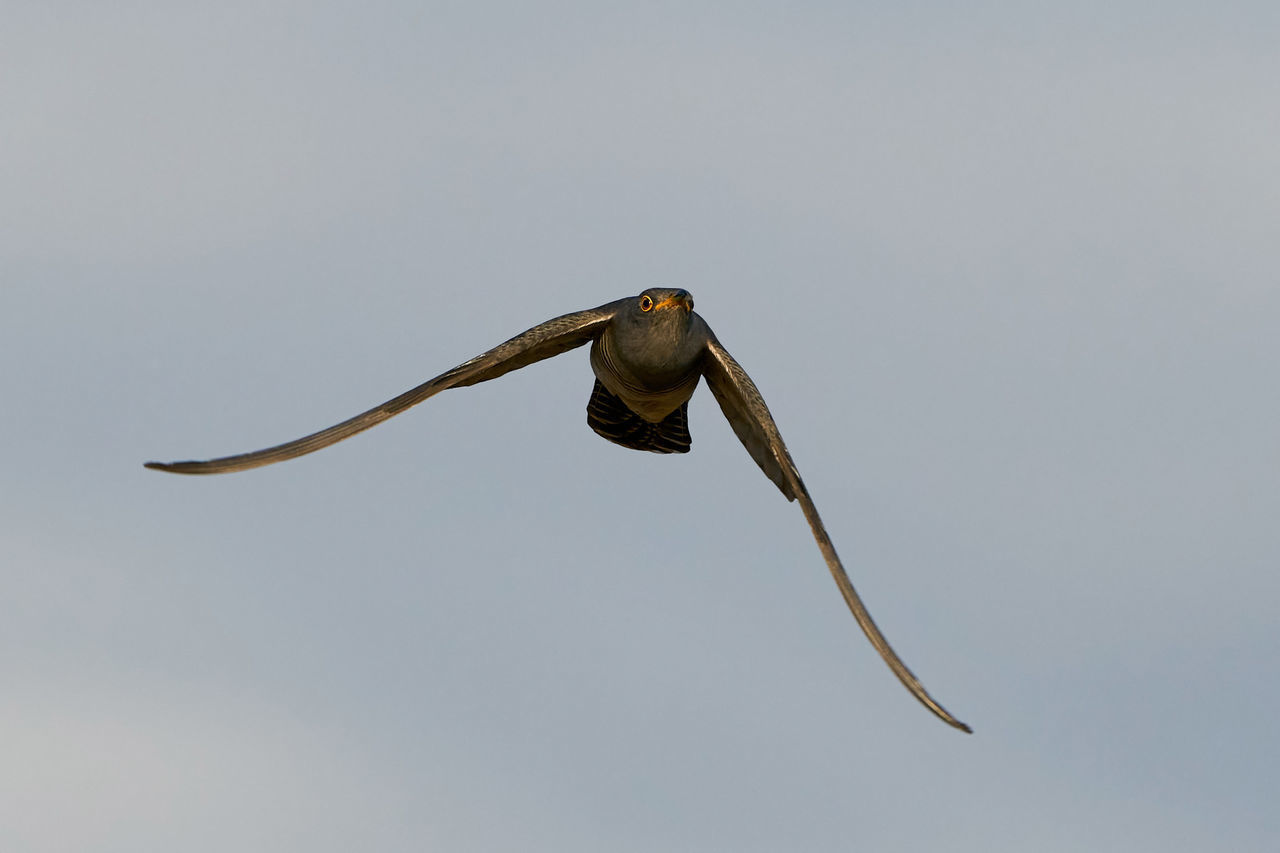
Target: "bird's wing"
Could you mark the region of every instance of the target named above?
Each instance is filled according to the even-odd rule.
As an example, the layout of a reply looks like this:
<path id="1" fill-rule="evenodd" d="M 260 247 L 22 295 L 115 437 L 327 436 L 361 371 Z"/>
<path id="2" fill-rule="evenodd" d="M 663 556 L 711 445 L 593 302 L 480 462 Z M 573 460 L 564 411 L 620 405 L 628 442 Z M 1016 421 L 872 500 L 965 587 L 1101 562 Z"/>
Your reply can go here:
<path id="1" fill-rule="evenodd" d="M 504 374 L 585 344 L 597 337 L 614 316 L 621 302 L 614 302 L 595 309 L 563 315 L 540 324 L 478 356 L 378 406 L 335 425 L 298 439 L 262 450 L 203 461 L 187 461 L 168 463 L 146 462 L 148 468 L 182 474 L 209 474 L 239 471 L 287 460 L 319 450 L 374 426 L 448 388 L 471 385 L 498 377 Z"/>
<path id="2" fill-rule="evenodd" d="M 756 386 L 744 370 L 711 334 L 704 355 L 703 371 L 708 385 L 738 437 L 764 472 L 781 490 L 789 500 L 798 500 L 831 573 L 851 612 L 870 641 L 897 677 L 918 700 L 949 725 L 970 733 L 970 727 L 953 716 L 933 698 L 891 647 L 875 623 L 852 584 L 770 413 Z"/>

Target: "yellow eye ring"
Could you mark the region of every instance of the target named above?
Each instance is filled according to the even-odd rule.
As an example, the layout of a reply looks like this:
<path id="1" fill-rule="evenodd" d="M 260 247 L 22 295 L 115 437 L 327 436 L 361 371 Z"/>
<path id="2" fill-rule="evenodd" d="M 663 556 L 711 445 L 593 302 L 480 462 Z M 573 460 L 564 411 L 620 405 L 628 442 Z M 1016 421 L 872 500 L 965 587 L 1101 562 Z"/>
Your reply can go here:
<path id="1" fill-rule="evenodd" d="M 647 295 L 642 295 L 639 301 L 639 307 L 642 312 L 648 312 L 654 307 L 654 303 L 651 297 Z"/>

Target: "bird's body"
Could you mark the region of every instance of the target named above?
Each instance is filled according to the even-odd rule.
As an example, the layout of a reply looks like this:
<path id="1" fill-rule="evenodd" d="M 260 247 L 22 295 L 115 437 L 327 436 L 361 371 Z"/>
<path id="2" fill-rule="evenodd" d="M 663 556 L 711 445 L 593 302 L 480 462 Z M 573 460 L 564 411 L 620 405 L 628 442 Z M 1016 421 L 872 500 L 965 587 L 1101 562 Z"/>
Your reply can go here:
<path id="1" fill-rule="evenodd" d="M 659 422 L 689 400 L 701 376 L 700 361 L 711 331 L 704 320 L 692 310 L 693 302 L 687 291 L 649 291 L 652 308 L 643 312 L 634 299 L 622 300 L 613 319 L 592 343 L 591 364 L 596 376 L 606 388 L 647 421 Z"/>
<path id="2" fill-rule="evenodd" d="M 541 324 L 375 408 L 319 432 L 263 450 L 205 461 L 145 464 L 150 468 L 185 474 L 209 474 L 244 470 L 305 455 L 361 432 L 448 388 L 477 384 L 590 342 L 590 361 L 596 380 L 587 408 L 588 425 L 601 436 L 624 447 L 661 453 L 684 453 L 690 449 L 686 404 L 704 377 L 734 431 L 758 465 L 790 501 L 798 500 L 838 587 L 861 628 L 896 675 L 917 699 L 949 725 L 971 731 L 933 699 L 886 642 L 854 589 L 758 389 L 693 308 L 693 300 L 685 290 L 656 288 L 588 310 L 560 316 Z"/>
<path id="3" fill-rule="evenodd" d="M 649 291 L 649 310 L 642 312 L 636 299 L 620 300 L 612 320 L 592 342 L 590 360 L 597 381 L 588 405 L 588 424 L 599 435 L 622 446 L 659 453 L 687 453 L 691 444 L 687 422 L 687 404 L 702 377 L 701 360 L 710 331 L 705 322 L 692 309 L 693 301 L 685 291 Z M 670 304 L 679 310 L 665 310 Z"/>
<path id="4" fill-rule="evenodd" d="M 690 399 L 701 378 L 700 363 L 705 336 L 692 333 L 706 330 L 706 325 L 695 313 L 688 325 L 696 328 L 672 329 L 673 347 L 653 347 L 627 347 L 624 334 L 611 325 L 592 344 L 590 355 L 591 366 L 598 380 L 615 396 L 622 400 L 632 411 L 651 422 L 660 422 Z"/>

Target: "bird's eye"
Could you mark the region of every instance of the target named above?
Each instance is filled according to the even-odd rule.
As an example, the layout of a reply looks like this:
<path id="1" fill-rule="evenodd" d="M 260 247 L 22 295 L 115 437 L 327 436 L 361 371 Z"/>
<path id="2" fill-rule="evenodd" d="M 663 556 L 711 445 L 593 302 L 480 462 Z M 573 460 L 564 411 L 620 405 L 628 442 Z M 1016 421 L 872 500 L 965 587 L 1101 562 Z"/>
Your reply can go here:
<path id="1" fill-rule="evenodd" d="M 648 312 L 654 307 L 654 303 L 651 297 L 647 295 L 643 295 L 639 301 L 639 307 L 642 312 Z"/>

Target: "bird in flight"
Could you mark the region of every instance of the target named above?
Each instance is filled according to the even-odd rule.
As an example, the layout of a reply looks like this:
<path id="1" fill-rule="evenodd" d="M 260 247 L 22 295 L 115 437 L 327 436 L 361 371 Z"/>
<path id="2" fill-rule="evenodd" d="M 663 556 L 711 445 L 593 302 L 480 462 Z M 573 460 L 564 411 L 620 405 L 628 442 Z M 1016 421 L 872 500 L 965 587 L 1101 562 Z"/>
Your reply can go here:
<path id="1" fill-rule="evenodd" d="M 972 730 L 935 701 L 886 641 L 851 582 L 759 390 L 737 361 L 727 352 L 694 307 L 692 296 L 683 289 L 651 288 L 638 295 L 551 319 L 364 413 L 304 437 L 261 450 L 202 461 L 146 462 L 146 468 L 183 474 L 214 474 L 245 470 L 287 460 L 324 448 L 376 425 L 446 389 L 477 384 L 588 343 L 595 383 L 587 408 L 588 426 L 607 440 L 629 448 L 660 453 L 688 453 L 691 443 L 687 422 L 687 403 L 703 377 L 747 452 L 789 501 L 798 501 L 841 594 L 863 632 L 904 686 L 941 720 L 968 733 Z"/>

